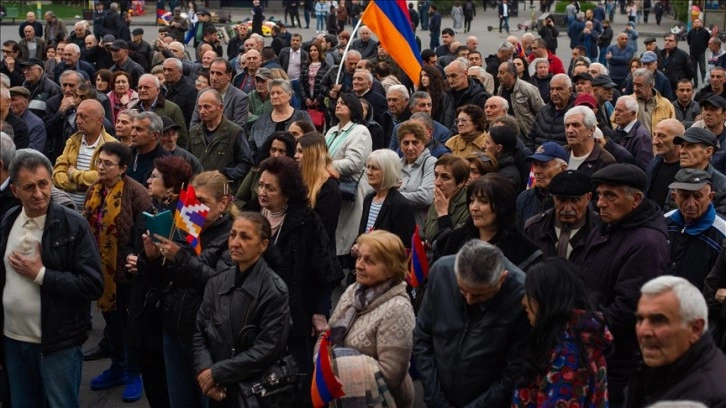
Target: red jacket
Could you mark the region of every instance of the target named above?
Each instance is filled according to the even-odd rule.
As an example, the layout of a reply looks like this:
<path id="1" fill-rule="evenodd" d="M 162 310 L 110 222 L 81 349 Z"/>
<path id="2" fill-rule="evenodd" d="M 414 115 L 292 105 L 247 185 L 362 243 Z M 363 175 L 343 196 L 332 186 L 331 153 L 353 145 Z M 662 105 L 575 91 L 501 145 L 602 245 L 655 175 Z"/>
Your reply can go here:
<path id="1" fill-rule="evenodd" d="M 561 74 L 565 74 L 565 69 L 562 60 L 550 51 L 548 49 L 548 54 L 547 59 L 549 63 L 549 71 L 552 75 Z M 531 53 L 528 58 L 530 64 L 536 57 L 534 53 Z"/>

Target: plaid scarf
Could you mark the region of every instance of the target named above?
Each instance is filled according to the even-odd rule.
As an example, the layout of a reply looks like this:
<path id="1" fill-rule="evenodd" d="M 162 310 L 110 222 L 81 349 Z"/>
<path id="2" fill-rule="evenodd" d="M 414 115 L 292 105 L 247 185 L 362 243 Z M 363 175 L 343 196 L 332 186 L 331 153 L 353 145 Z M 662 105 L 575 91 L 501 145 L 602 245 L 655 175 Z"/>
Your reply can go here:
<path id="1" fill-rule="evenodd" d="M 332 346 L 341 346 L 358 313 L 364 310 L 377 298 L 389 290 L 393 285 L 391 279 L 372 287 L 367 287 L 355 282 L 355 301 L 342 313 L 342 317 L 337 322 L 331 322 L 331 334 L 330 338 Z"/>

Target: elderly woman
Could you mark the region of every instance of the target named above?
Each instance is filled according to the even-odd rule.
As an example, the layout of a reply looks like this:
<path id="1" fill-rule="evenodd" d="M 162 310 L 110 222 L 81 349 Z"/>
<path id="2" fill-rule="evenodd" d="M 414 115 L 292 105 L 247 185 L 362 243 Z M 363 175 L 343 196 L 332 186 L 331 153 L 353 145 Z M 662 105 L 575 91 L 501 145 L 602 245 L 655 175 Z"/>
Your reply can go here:
<path id="1" fill-rule="evenodd" d="M 204 290 L 203 303 L 197 316 L 193 347 L 195 382 L 193 387 L 212 399 L 210 407 L 241 407 L 260 404 L 256 395 L 246 396 L 240 392 L 250 388 L 244 384 L 256 383 L 262 373 L 266 371 L 284 355 L 290 324 L 290 312 L 286 285 L 262 257 L 270 242 L 270 224 L 259 213 L 245 212 L 237 216 L 227 233 L 228 239 L 228 249 L 234 264 L 219 270 L 209 281 Z M 177 405 L 172 401 L 171 406 L 192 406 L 190 401 L 183 401 Z"/>
<path id="2" fill-rule="evenodd" d="M 407 256 L 403 244 L 397 236 L 387 231 L 377 230 L 360 236 L 357 241 L 359 255 L 355 263 L 356 282 L 348 287 L 341 297 L 330 320 L 330 341 L 337 359 L 338 375 L 341 381 L 345 395 L 340 401 L 344 407 L 347 399 L 367 400 L 366 406 L 379 405 L 381 400 L 388 401 L 388 406 L 413 407 L 414 389 L 408 370 L 413 344 L 413 330 L 415 323 L 413 309 L 406 291 Z M 388 389 L 377 383 L 376 375 L 382 376 Z"/>
<path id="3" fill-rule="evenodd" d="M 97 242 L 101 257 L 104 277 L 104 291 L 97 303 L 106 323 L 105 337 L 108 342 L 111 359 L 111 367 L 91 380 L 90 385 L 92 390 L 102 390 L 130 382 L 132 387 L 140 386 L 141 380 L 138 366 L 132 362 L 127 366 L 126 353 L 126 319 L 129 300 L 129 276 L 126 267 L 126 256 L 135 252 L 132 246 L 132 226 L 141 213 L 151 208 L 151 200 L 145 188 L 125 174 L 132 156 L 130 148 L 119 141 L 101 144 L 96 164 L 98 179 L 87 191 L 83 216 L 88 220 Z"/>
<path id="4" fill-rule="evenodd" d="M 530 82 L 537 87 L 545 104 L 549 104 L 550 100 L 550 82 L 552 78 L 552 74 L 549 71 L 549 61 L 545 58 L 535 58 L 530 65 L 534 67 L 534 72 L 531 77 Z"/>
<path id="5" fill-rule="evenodd" d="M 164 359 L 167 376 L 167 384 L 171 406 L 205 407 L 208 400 L 197 385 L 196 377 L 199 372 L 194 370 L 192 355 L 192 343 L 195 327 L 194 323 L 201 304 L 206 284 L 211 277 L 234 265 L 227 245 L 227 241 L 237 209 L 230 201 L 229 188 L 226 177 L 217 171 L 207 171 L 197 175 L 190 181 L 198 200 L 209 208 L 198 237 L 202 251 L 198 253 L 183 240 L 170 239 L 156 235 L 152 237 L 143 234 L 144 251 L 139 257 L 139 262 L 146 262 L 160 278 L 171 282 L 163 294 L 163 318 L 162 322 Z"/>
<path id="6" fill-rule="evenodd" d="M 607 364 L 605 358 L 612 344 L 613 338 L 606 325 L 604 316 L 596 311 L 580 273 L 572 263 L 560 258 L 550 258 L 532 266 L 525 276 L 525 295 L 522 302 L 532 328 L 528 349 L 525 355 L 526 369 L 515 390 L 512 407 L 532 408 L 546 406 L 575 406 L 603 407 L 608 405 L 607 386 Z"/>
<path id="7" fill-rule="evenodd" d="M 489 135 L 485 143 L 485 151 L 497 160 L 498 166 L 498 173 L 506 177 L 512 184 L 518 193 L 524 190 L 529 172 L 529 167 L 525 160 L 524 156 L 517 146 L 517 133 L 510 126 L 495 126 L 490 128 Z"/>
<path id="8" fill-rule="evenodd" d="M 301 372 L 305 374 L 312 374 L 312 354 L 314 342 L 312 335 L 317 335 L 325 328 L 331 308 L 331 296 L 333 287 L 342 277 L 342 273 L 335 263 L 335 254 L 324 227 L 316 213 L 308 206 L 308 190 L 302 178 L 302 173 L 298 165 L 292 158 L 282 156 L 265 159 L 260 165 L 260 174 L 258 198 L 261 214 L 269 221 L 271 228 L 271 256 L 265 258 L 278 260 L 273 267 L 286 283 L 290 291 L 290 306 L 292 314 L 292 325 L 288 341 L 288 347 Z"/>
<path id="9" fill-rule="evenodd" d="M 329 170 L 332 165 L 332 159 L 329 154 L 324 137 L 316 132 L 307 134 L 298 139 L 294 158 L 301 168 L 303 181 L 308 189 L 308 199 L 310 207 L 317 213 L 326 230 L 331 243 L 335 246 L 335 231 L 337 227 L 342 200 L 340 191 L 337 181 L 331 174 Z"/>
<path id="10" fill-rule="evenodd" d="M 293 157 L 295 153 L 295 140 L 289 132 L 274 132 L 264 143 L 260 152 L 260 162 L 269 157 L 277 157 L 282 156 Z M 236 205 L 241 208 L 244 207 L 251 210 L 257 209 L 257 193 L 260 174 L 259 164 L 252 168 L 245 177 L 237 191 L 235 196 L 236 200 Z"/>
<path id="11" fill-rule="evenodd" d="M 138 252 L 143 251 L 141 235 L 147 230 L 147 221 L 145 217 L 139 217 L 136 221 L 133 238 L 137 241 L 136 249 L 137 253 L 127 255 L 126 260 L 126 267 L 129 272 L 136 274 L 131 283 L 128 311 L 128 346 L 127 353 L 129 360 L 137 359 L 141 362 L 140 369 L 144 384 L 143 389 L 151 406 L 161 406 L 168 403 L 169 396 L 167 392 L 163 353 L 162 328 L 163 313 L 160 303 L 165 286 L 169 283 L 167 279 L 162 279 L 154 266 L 146 262 L 139 263 Z M 155 215 L 168 209 L 172 214 L 175 210 L 180 190 L 189 183 L 192 173 L 191 165 L 182 157 L 166 156 L 154 160 L 154 167 L 147 182 L 149 196 L 152 200 L 153 206 L 149 212 Z M 135 395 L 141 397 L 140 387 Z"/>
<path id="12" fill-rule="evenodd" d="M 469 186 L 467 190 L 467 199 L 470 218 L 463 226 L 453 231 L 447 236 L 442 236 L 436 244 L 439 256 L 455 254 L 468 241 L 472 239 L 480 239 L 498 247 L 510 261 L 524 271 L 542 257 L 542 251 L 538 249 L 535 243 L 518 228 L 515 209 L 516 192 L 508 179 L 497 173 L 491 173 L 481 177 Z"/>
<path id="13" fill-rule="evenodd" d="M 456 111 L 456 118 L 455 122 L 458 133 L 447 140 L 445 144 L 451 151 L 456 156 L 464 158 L 470 153 L 474 151 L 485 151 L 485 143 L 487 136 L 485 131 L 486 121 L 484 112 L 481 107 L 474 105 L 466 105 L 459 107 Z"/>
<path id="14" fill-rule="evenodd" d="M 357 96 L 351 93 L 344 93 L 338 98 L 335 109 L 335 115 L 339 119 L 339 123 L 328 130 L 325 138 L 329 153 L 333 160 L 332 169 L 333 176 L 340 180 L 341 193 L 343 198 L 336 235 L 336 251 L 339 256 L 348 255 L 354 241 L 358 235 L 359 222 L 362 214 L 364 193 L 367 189 L 367 182 L 360 183 L 364 173 L 366 161 L 372 150 L 371 136 L 367 128 L 362 124 L 364 120 L 361 104 Z"/>
<path id="15" fill-rule="evenodd" d="M 434 167 L 434 199 L 427 212 L 423 237 L 429 244 L 433 244 L 440 234 L 447 233 L 453 229 L 461 227 L 469 218 L 466 197 L 466 186 L 470 172 L 469 165 L 464 159 L 446 153 L 436 161 Z"/>
<path id="16" fill-rule="evenodd" d="M 291 106 L 290 101 L 294 93 L 291 83 L 289 81 L 281 79 L 274 79 L 267 82 L 270 99 L 272 106 L 272 112 L 260 116 L 251 128 L 250 149 L 254 158 L 259 154 L 258 149 L 273 132 L 287 131 L 292 122 L 304 120 L 312 124 L 312 120 L 306 111 L 296 109 Z"/>
<path id="17" fill-rule="evenodd" d="M 433 200 L 434 182 L 434 167 L 436 160 L 425 146 L 427 141 L 427 133 L 420 124 L 413 122 L 405 122 L 398 129 L 397 134 L 401 151 L 403 153 L 401 175 L 401 183 L 398 190 L 409 203 L 414 211 L 414 217 L 419 229 L 423 232 L 426 213 Z"/>
<path id="18" fill-rule="evenodd" d="M 116 123 L 117 115 L 119 112 L 135 104 L 138 100 L 138 93 L 130 87 L 131 79 L 130 75 L 123 71 L 115 71 L 111 76 L 110 86 L 113 88 L 107 94 L 112 111 L 112 123 Z"/>
<path id="19" fill-rule="evenodd" d="M 381 149 L 372 152 L 368 158 L 366 169 L 368 183 L 374 190 L 365 197 L 358 232 L 362 234 L 375 230 L 384 230 L 394 233 L 404 242 L 406 247 L 410 247 L 411 238 L 415 229 L 415 218 L 409 201 L 400 193 L 396 187 L 399 181 L 401 172 L 401 162 L 396 153 L 389 149 Z M 358 247 L 354 244 L 350 252 L 354 258 L 358 256 Z"/>

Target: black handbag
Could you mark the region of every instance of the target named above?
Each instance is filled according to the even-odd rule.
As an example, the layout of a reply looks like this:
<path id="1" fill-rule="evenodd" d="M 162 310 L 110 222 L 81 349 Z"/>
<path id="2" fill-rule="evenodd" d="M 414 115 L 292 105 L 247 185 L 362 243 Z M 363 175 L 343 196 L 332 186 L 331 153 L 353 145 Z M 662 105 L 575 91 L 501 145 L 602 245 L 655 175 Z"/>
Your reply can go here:
<path id="1" fill-rule="evenodd" d="M 347 201 L 352 202 L 356 201 L 358 185 L 365 172 L 363 172 L 357 179 L 353 177 L 349 176 L 344 176 L 340 178 L 339 185 L 339 189 L 341 193 L 341 197 L 343 201 Z"/>

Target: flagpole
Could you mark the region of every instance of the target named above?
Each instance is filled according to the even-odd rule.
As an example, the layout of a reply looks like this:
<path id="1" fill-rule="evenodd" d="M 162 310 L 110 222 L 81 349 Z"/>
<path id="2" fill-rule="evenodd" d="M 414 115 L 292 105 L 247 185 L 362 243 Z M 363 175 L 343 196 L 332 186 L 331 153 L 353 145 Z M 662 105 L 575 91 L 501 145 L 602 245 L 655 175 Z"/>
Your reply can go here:
<path id="1" fill-rule="evenodd" d="M 341 72 L 344 65 L 346 55 L 352 43 L 356 33 L 361 25 L 363 20 L 364 12 L 359 19 L 353 30 L 351 34 L 351 38 L 348 42 L 344 51 L 343 56 L 341 60 L 336 78 L 335 84 L 337 84 L 340 78 Z M 369 6 L 370 4 L 366 7 L 366 11 Z"/>

